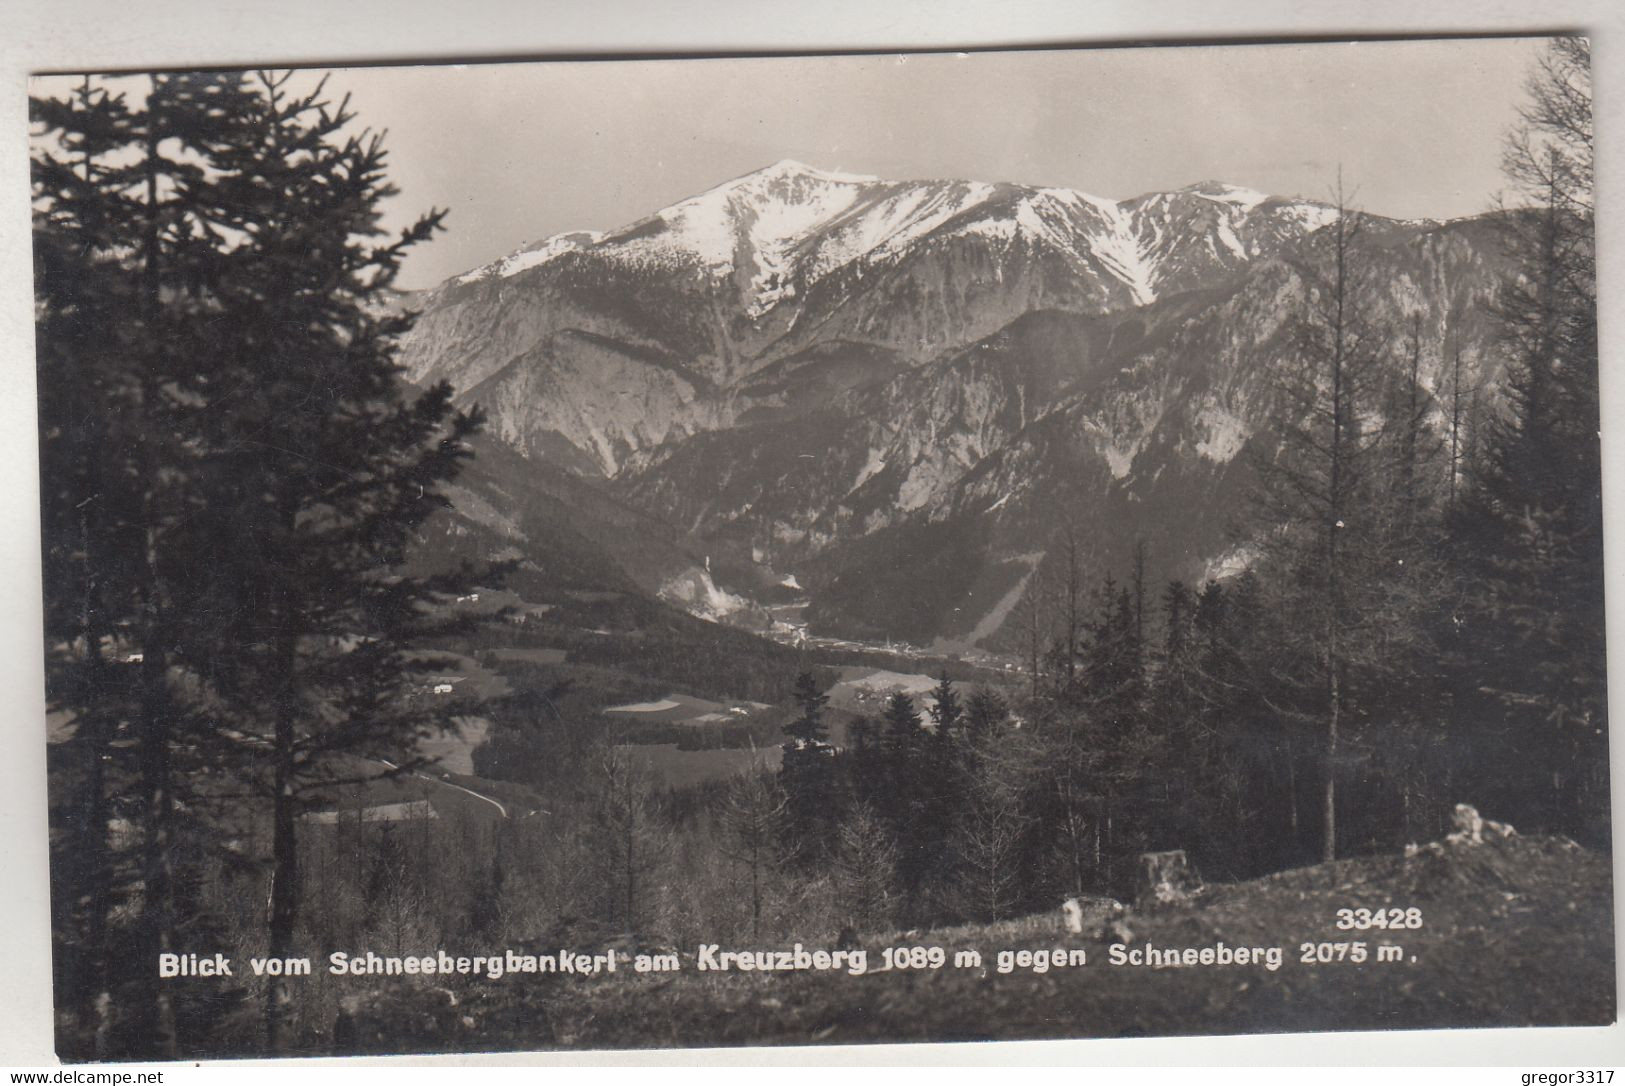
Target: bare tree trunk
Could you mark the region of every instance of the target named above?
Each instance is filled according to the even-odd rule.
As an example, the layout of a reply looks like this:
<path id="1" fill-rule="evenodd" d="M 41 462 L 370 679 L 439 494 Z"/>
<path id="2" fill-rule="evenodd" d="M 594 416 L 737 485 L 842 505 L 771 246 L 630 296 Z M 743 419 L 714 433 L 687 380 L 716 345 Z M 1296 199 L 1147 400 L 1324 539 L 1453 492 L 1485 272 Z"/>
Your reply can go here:
<path id="1" fill-rule="evenodd" d="M 1025 602 L 1027 606 L 1030 695 L 1035 703 L 1039 697 L 1040 674 L 1043 646 L 1043 616 L 1040 610 L 1043 606 L 1044 584 L 1042 577 L 1042 558 L 1029 580 Z"/>
<path id="2" fill-rule="evenodd" d="M 1080 576 L 1077 558 L 1077 545 L 1074 531 L 1069 523 L 1067 531 L 1066 630 L 1066 656 L 1064 671 L 1068 689 L 1072 688 L 1075 679 L 1078 631 L 1081 624 L 1079 597 L 1081 591 Z"/>
<path id="3" fill-rule="evenodd" d="M 634 916 L 634 908 L 636 897 L 636 858 L 635 854 L 637 831 L 633 815 L 629 814 L 625 824 L 625 868 L 624 872 L 625 882 L 625 912 L 628 930 L 636 931 L 636 924 Z M 629 811 L 631 801 L 628 796 Z M 627 787 L 631 786 L 628 780 Z"/>
<path id="4" fill-rule="evenodd" d="M 1461 375 L 1461 352 L 1459 342 L 1453 349 L 1450 433 L 1449 482 L 1449 504 L 1453 509 L 1456 501 L 1461 459 L 1462 398 L 1460 385 Z"/>
<path id="5" fill-rule="evenodd" d="M 79 948 L 80 966 L 74 986 L 82 1002 L 80 1011 L 88 1022 L 95 1017 L 95 1008 L 107 988 L 106 927 L 112 898 L 113 852 L 109 839 L 109 806 L 106 792 L 105 763 L 114 728 L 98 697 L 91 711 L 82 718 L 80 735 L 85 763 L 85 782 L 81 808 L 83 822 L 78 835 L 78 862 L 86 873 L 83 890 L 85 902 L 85 944 Z M 111 677 L 101 647 L 102 630 L 87 592 L 85 637 L 87 673 L 92 690 L 106 690 Z"/>
<path id="6" fill-rule="evenodd" d="M 1112 885 L 1112 880 L 1114 875 L 1113 852 L 1113 826 L 1111 798 L 1109 795 L 1103 800 L 1101 821 L 1104 838 L 1104 848 L 1105 880 L 1108 886 Z"/>
<path id="7" fill-rule="evenodd" d="M 160 954 L 173 953 L 172 860 L 173 797 L 171 791 L 170 736 L 167 699 L 164 688 L 167 667 L 161 642 L 152 637 L 143 647 L 142 680 L 142 769 L 146 830 L 142 861 L 143 885 L 141 928 L 145 945 L 142 971 L 151 973 L 150 991 L 137 1014 L 141 1036 L 138 1051 L 162 1059 L 174 1059 L 176 1052 L 176 1033 L 173 1004 L 168 987 L 155 976 Z"/>
<path id="8" fill-rule="evenodd" d="M 171 788 L 171 740 L 167 678 L 166 639 L 161 631 L 165 606 L 159 595 L 159 516 L 155 496 L 161 472 L 151 445 L 142 441 L 138 455 L 145 492 L 141 506 L 145 547 L 140 571 L 143 619 L 141 634 L 141 755 L 146 832 L 143 860 L 143 902 L 141 927 L 146 948 L 146 968 L 152 971 L 151 989 L 138 1014 L 142 1034 L 141 1049 L 161 1059 L 175 1057 L 176 1036 L 173 1006 L 167 987 L 155 976 L 160 954 L 173 952 L 171 835 L 174 809 Z M 146 220 L 143 243 L 142 319 L 156 355 L 161 296 L 158 169 L 159 155 L 157 79 L 151 76 L 145 144 Z M 141 383 L 143 402 L 150 407 L 160 402 L 155 356 Z"/>
<path id="9" fill-rule="evenodd" d="M 1133 553 L 1132 572 L 1132 588 L 1135 612 L 1135 636 L 1143 647 L 1145 640 L 1144 617 L 1145 583 L 1148 545 L 1144 537 L 1136 540 Z"/>
<path id="10" fill-rule="evenodd" d="M 1331 697 L 1328 724 L 1327 762 L 1325 771 L 1323 860 L 1328 863 L 1336 859 L 1336 784 L 1341 700 L 1338 680 L 1334 670 L 1331 679 Z"/>
<path id="11" fill-rule="evenodd" d="M 1301 847 L 1298 785 L 1296 778 L 1296 757 L 1295 744 L 1288 737 L 1286 755 L 1286 763 L 1288 786 L 1290 839 L 1293 843 L 1294 850 Z"/>
<path id="12" fill-rule="evenodd" d="M 85 784 L 80 806 L 83 820 L 78 837 L 78 861 L 85 871 L 85 940 L 79 951 L 79 967 L 73 986 L 82 1002 L 79 1012 L 86 1021 L 97 1021 L 107 988 L 106 927 L 111 904 L 113 851 L 108 838 L 109 807 L 107 798 L 104 762 L 116 728 L 100 694 L 110 688 L 112 679 L 103 650 L 103 638 L 109 633 L 99 590 L 98 559 L 103 531 L 100 511 L 106 500 L 100 464 L 93 459 L 90 466 L 95 473 L 91 486 L 91 497 L 79 505 L 80 548 L 85 556 L 84 587 L 79 618 L 85 645 L 85 668 L 89 689 L 93 691 L 91 709 L 80 718 L 80 734 L 85 760 Z M 95 183 L 94 163 L 87 148 L 81 162 L 83 180 L 88 188 Z M 82 82 L 81 95 L 88 101 L 92 88 L 88 74 Z"/>
<path id="13" fill-rule="evenodd" d="M 275 959 L 292 956 L 299 901 L 299 876 L 295 813 L 295 735 L 293 678 L 295 642 L 291 634 L 281 636 L 277 649 L 285 687 L 279 691 L 274 731 L 274 779 L 272 861 L 273 870 L 269 922 L 269 956 Z M 270 1052 L 280 1052 L 286 1043 L 286 1023 L 292 996 L 286 978 L 274 975 L 268 983 L 265 1014 L 267 1043 Z"/>
<path id="14" fill-rule="evenodd" d="M 279 755 L 275 784 L 277 795 L 273 819 L 272 874 L 269 927 L 269 955 L 273 958 L 290 957 L 293 947 L 293 936 L 297 915 L 297 892 L 298 872 L 296 836 L 288 768 Z M 272 977 L 268 985 L 266 999 L 266 1032 L 268 1049 L 273 1052 L 281 1051 L 286 1040 L 285 1027 L 291 995 L 284 977 Z"/>
<path id="15" fill-rule="evenodd" d="M 760 934 L 760 927 L 761 911 L 759 842 L 753 838 L 751 845 L 751 856 L 750 860 L 752 889 L 752 937 L 757 938 Z"/>
<path id="16" fill-rule="evenodd" d="M 1412 831 L 1412 781 L 1407 773 L 1402 787 L 1401 802 L 1403 834 L 1406 840 L 1411 840 L 1415 836 Z"/>
<path id="17" fill-rule="evenodd" d="M 1345 343 L 1349 282 L 1348 278 L 1349 228 L 1341 181 L 1339 176 L 1338 219 L 1336 224 L 1333 340 L 1331 356 L 1331 431 L 1326 533 L 1327 543 L 1326 569 L 1327 601 L 1326 664 L 1329 696 L 1325 780 L 1323 860 L 1329 862 L 1336 858 L 1336 768 L 1342 693 L 1339 681 L 1340 662 L 1338 640 L 1342 618 L 1340 602 L 1339 536 L 1343 529 L 1344 443 L 1346 425 L 1350 422 L 1345 383 Z"/>
<path id="18" fill-rule="evenodd" d="M 1085 873 L 1088 867 L 1084 858 L 1092 828 L 1080 815 L 1081 802 L 1075 778 L 1077 753 L 1075 739 L 1069 732 L 1069 741 L 1065 751 L 1066 769 L 1058 784 L 1063 813 L 1068 857 L 1072 871 L 1073 893 L 1083 893 L 1085 885 Z M 1093 828 L 1094 844 L 1094 866 L 1098 868 L 1099 858 L 1098 822 Z"/>

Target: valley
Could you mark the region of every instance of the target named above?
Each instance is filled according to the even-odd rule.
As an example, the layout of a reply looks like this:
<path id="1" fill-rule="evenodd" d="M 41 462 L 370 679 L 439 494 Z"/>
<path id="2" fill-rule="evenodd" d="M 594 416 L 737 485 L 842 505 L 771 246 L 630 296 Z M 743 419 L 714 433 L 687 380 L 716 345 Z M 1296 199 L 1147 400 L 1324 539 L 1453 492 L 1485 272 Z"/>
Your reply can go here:
<path id="1" fill-rule="evenodd" d="M 502 613 L 502 633 L 466 645 L 531 714 L 574 714 L 567 731 L 631 730 L 642 758 L 671 784 L 725 777 L 752 747 L 776 752 L 790 675 L 813 668 L 839 710 L 877 714 L 886 695 L 858 705 L 841 676 L 860 666 L 893 671 L 916 694 L 943 671 L 1008 692 L 1023 681 L 1033 628 L 1054 622 L 1061 586 L 1139 567 L 1148 582 L 1236 577 L 1258 554 L 1235 527 L 1259 462 L 1273 456 L 1270 432 L 1298 333 L 1288 316 L 1317 282 L 1315 233 L 1336 210 L 1322 201 L 1273 197 L 1212 181 L 1114 203 L 1076 192 L 964 181 L 898 182 L 831 173 L 786 160 L 623 227 L 546 239 L 407 301 L 420 313 L 403 355 L 415 381 L 449 380 L 490 418 L 449 510 L 420 532 L 419 563 L 506 563 L 506 588 L 457 605 L 467 613 Z M 1360 218 L 1383 283 L 1378 320 L 1411 329 L 1431 427 L 1441 428 L 1464 381 L 1485 390 L 1499 374 L 1479 309 L 1504 271 L 1492 224 Z M 741 716 L 674 733 L 667 712 L 630 713 L 624 706 L 693 699 L 772 704 L 777 721 Z M 487 771 L 538 783 L 494 753 L 523 746 L 511 707 L 486 739 Z M 731 645 L 713 675 L 657 666 L 706 642 Z M 559 683 L 571 688 L 563 709 L 538 697 Z"/>

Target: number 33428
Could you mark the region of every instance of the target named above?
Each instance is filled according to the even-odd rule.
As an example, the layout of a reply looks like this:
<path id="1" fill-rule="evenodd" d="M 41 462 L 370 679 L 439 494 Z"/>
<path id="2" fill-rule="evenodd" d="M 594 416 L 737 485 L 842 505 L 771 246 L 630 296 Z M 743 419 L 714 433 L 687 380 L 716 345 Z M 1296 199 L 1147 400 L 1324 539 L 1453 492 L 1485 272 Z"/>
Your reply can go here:
<path id="1" fill-rule="evenodd" d="M 1336 927 L 1343 930 L 1394 929 L 1420 929 L 1423 925 L 1422 911 L 1417 907 L 1403 908 L 1394 907 L 1377 909 L 1357 908 L 1343 908 L 1336 911 Z"/>

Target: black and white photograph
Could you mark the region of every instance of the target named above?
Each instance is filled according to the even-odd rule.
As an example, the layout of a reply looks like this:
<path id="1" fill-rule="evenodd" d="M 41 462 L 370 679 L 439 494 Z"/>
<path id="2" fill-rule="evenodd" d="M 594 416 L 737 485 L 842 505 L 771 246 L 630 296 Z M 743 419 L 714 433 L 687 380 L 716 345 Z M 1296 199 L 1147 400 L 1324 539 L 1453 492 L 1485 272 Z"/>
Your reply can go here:
<path id="1" fill-rule="evenodd" d="M 38 74 L 28 85 L 44 667 L 53 1048 L 62 1062 L 857 1045 L 1613 1025 L 1617 1005 L 1605 635 L 1600 377 L 1589 38 L 1536 36 Z"/>

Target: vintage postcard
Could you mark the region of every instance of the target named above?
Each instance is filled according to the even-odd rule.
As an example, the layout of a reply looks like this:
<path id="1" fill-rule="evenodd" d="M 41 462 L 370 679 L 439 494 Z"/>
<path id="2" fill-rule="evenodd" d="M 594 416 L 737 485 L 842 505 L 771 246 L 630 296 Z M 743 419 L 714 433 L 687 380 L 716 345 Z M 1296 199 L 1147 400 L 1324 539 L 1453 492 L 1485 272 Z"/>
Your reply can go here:
<path id="1" fill-rule="evenodd" d="M 31 103 L 56 1048 L 64 1061 L 798 1045 L 1612 1024 L 1616 1008 L 1605 666 L 1590 56 L 1585 38 L 1553 37 L 38 76 Z"/>

